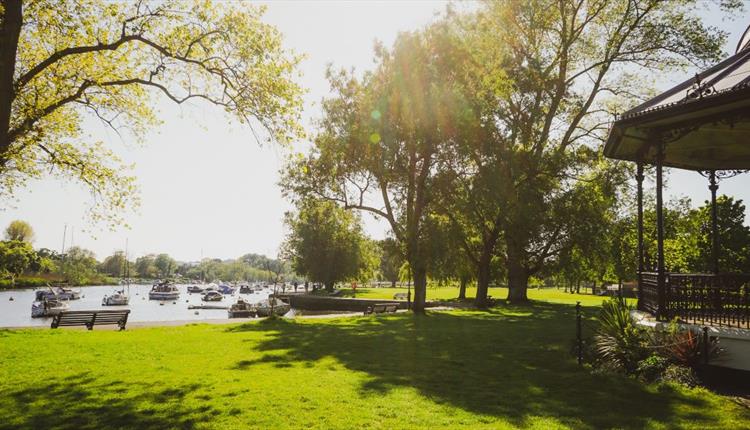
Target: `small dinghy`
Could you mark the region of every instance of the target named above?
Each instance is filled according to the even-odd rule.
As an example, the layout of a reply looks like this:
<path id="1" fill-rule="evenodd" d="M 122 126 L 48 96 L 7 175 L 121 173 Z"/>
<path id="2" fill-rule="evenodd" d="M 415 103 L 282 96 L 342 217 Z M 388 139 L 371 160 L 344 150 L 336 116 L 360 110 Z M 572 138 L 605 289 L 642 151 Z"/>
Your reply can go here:
<path id="1" fill-rule="evenodd" d="M 110 295 L 105 295 L 102 300 L 102 306 L 121 306 L 129 304 L 129 296 L 124 293 L 124 290 L 120 290 Z"/>
<path id="2" fill-rule="evenodd" d="M 164 281 L 153 285 L 151 290 L 149 293 L 149 300 L 175 300 L 179 297 L 180 293 L 175 285 L 168 281 Z"/>
<path id="3" fill-rule="evenodd" d="M 45 299 L 41 301 L 37 301 L 32 304 L 31 314 L 32 318 L 41 318 L 55 316 L 61 312 L 69 309 L 69 305 L 61 300 L 53 299 Z"/>
<path id="4" fill-rule="evenodd" d="M 264 300 L 260 302 L 256 305 L 257 315 L 264 317 L 274 315 L 280 316 L 286 314 L 291 308 L 290 304 L 285 303 L 279 299 L 275 298 L 269 298 L 268 300 Z"/>
<path id="5" fill-rule="evenodd" d="M 239 289 L 239 293 L 242 294 L 250 294 L 253 292 L 253 288 L 251 286 L 247 285 L 241 285 Z"/>
<path id="6" fill-rule="evenodd" d="M 228 311 L 228 318 L 248 318 L 257 316 L 257 311 L 255 307 L 249 303 L 240 298 L 235 304 L 231 305 Z"/>
<path id="7" fill-rule="evenodd" d="M 221 293 L 214 291 L 209 291 L 204 294 L 201 299 L 203 301 L 219 301 L 223 300 L 223 296 Z"/>

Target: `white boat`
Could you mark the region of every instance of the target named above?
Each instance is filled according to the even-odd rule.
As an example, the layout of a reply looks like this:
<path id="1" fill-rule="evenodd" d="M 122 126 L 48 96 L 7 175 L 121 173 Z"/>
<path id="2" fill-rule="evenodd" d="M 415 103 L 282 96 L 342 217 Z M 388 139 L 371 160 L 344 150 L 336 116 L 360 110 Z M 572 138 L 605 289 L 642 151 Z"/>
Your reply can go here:
<path id="1" fill-rule="evenodd" d="M 205 286 L 204 291 L 208 292 L 209 291 L 218 291 L 218 285 L 215 283 L 210 283 Z"/>
<path id="2" fill-rule="evenodd" d="M 174 300 L 179 298 L 180 293 L 175 285 L 168 281 L 164 281 L 153 285 L 151 290 L 149 293 L 149 300 Z"/>
<path id="3" fill-rule="evenodd" d="M 103 297 L 102 304 L 104 306 L 119 306 L 128 305 L 129 301 L 129 296 L 124 293 L 124 290 L 114 292 L 112 295 L 106 295 Z"/>
<path id="4" fill-rule="evenodd" d="M 264 317 L 269 316 L 272 314 L 277 315 L 283 315 L 287 313 L 291 308 L 290 304 L 285 303 L 279 299 L 275 298 L 269 298 L 268 300 L 264 300 L 260 302 L 255 306 L 258 316 Z"/>
<path id="5" fill-rule="evenodd" d="M 52 300 L 75 300 L 80 299 L 81 295 L 80 291 L 70 289 L 59 286 L 51 287 L 48 286 L 47 289 L 41 290 L 37 290 L 35 295 L 37 301 L 41 301 L 45 299 Z"/>
<path id="6" fill-rule="evenodd" d="M 187 291 L 190 293 L 200 293 L 204 292 L 204 289 L 201 287 L 197 285 L 191 285 L 193 286 L 188 286 Z"/>
<path id="7" fill-rule="evenodd" d="M 58 314 L 69 309 L 69 305 L 61 300 L 53 299 L 44 299 L 46 300 L 38 301 L 32 303 L 31 315 L 33 318 L 50 317 Z"/>

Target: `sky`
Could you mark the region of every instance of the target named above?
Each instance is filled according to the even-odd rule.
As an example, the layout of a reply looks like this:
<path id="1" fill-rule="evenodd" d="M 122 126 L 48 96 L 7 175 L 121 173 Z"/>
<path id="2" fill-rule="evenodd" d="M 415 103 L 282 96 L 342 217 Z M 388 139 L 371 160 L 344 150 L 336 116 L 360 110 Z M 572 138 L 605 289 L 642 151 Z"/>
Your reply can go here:
<path id="1" fill-rule="evenodd" d="M 92 138 L 105 141 L 126 161 L 134 164 L 141 195 L 141 208 L 127 216 L 129 227 L 110 231 L 86 221 L 86 213 L 91 204 L 91 197 L 80 185 L 51 179 L 35 181 L 17 195 L 16 201 L 4 203 L 0 215 L 0 228 L 15 219 L 22 219 L 32 224 L 36 237 L 34 246 L 62 250 L 64 235 L 66 248 L 73 245 L 91 249 L 100 260 L 127 245 L 130 258 L 164 251 L 180 261 L 195 261 L 204 257 L 233 258 L 251 252 L 275 256 L 284 235 L 283 216 L 292 206 L 282 197 L 278 182 L 286 151 L 271 145 L 260 145 L 254 141 L 249 130 L 235 123 L 217 108 L 200 103 L 178 106 L 162 100 L 157 103 L 162 124 L 148 134 L 143 146 L 125 140 L 95 121 L 87 121 L 83 128 Z M 265 19 L 283 33 L 286 47 L 307 56 L 300 66 L 300 84 L 307 89 L 303 119 L 306 129 L 311 130 L 312 121 L 320 117 L 320 100 L 330 92 L 325 76 L 326 65 L 364 70 L 373 68 L 373 47 L 376 39 L 390 46 L 399 32 L 425 26 L 446 7 L 447 1 L 276 1 L 269 3 Z M 667 197 L 686 196 L 698 204 L 709 197 L 706 180 L 696 173 L 675 171 L 669 175 Z M 743 17 L 723 22 L 713 13 L 706 14 L 707 21 L 731 33 L 725 51 L 732 52 L 750 17 L 747 11 Z M 720 191 L 750 202 L 750 174 L 721 182 Z M 388 227 L 365 215 L 366 231 L 375 238 L 383 237 Z M 656 83 L 660 89 L 665 89 L 695 72 L 691 71 L 684 75 L 667 76 Z"/>

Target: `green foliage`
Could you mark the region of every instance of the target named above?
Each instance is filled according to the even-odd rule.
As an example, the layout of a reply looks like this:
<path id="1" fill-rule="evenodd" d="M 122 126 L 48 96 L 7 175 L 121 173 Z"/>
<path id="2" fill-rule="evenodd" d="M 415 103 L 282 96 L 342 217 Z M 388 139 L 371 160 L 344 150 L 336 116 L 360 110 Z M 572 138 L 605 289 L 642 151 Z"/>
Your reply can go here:
<path id="1" fill-rule="evenodd" d="M 688 387 L 694 387 L 699 385 L 700 381 L 697 375 L 693 369 L 689 367 L 676 364 L 669 364 L 658 379 L 662 382 L 674 383 Z"/>
<path id="2" fill-rule="evenodd" d="M 70 247 L 62 258 L 61 271 L 66 280 L 73 285 L 86 285 L 99 277 L 97 270 L 98 264 L 93 252 L 79 247 Z"/>
<path id="3" fill-rule="evenodd" d="M 598 318 L 598 325 L 594 340 L 594 347 L 598 356 L 600 366 L 623 371 L 628 374 L 634 373 L 640 361 L 648 356 L 645 340 L 645 330 L 637 325 L 630 316 L 631 308 L 622 299 L 611 299 L 603 302 Z"/>
<path id="4" fill-rule="evenodd" d="M 350 212 L 339 207 L 333 202 L 321 200 L 303 200 L 298 205 L 296 214 L 288 214 L 285 221 L 289 231 L 284 245 L 285 255 L 290 261 L 295 272 L 311 280 L 322 283 L 331 291 L 336 282 L 352 279 L 362 276 L 371 277 L 378 263 L 372 245 L 363 235 L 361 221 Z"/>
<path id="5" fill-rule="evenodd" d="M 171 277 L 175 270 L 177 266 L 177 262 L 167 254 L 161 253 L 155 257 L 153 264 L 157 271 L 158 276 L 165 279 Z"/>
<path id="6" fill-rule="evenodd" d="M 138 205 L 134 179 L 114 151 L 101 142 L 90 141 L 80 126 L 86 117 L 92 117 L 118 132 L 125 132 L 140 142 L 148 129 L 158 123 L 154 108 L 157 95 L 177 103 L 200 101 L 215 105 L 249 127 L 257 139 L 256 128 L 262 128 L 269 140 L 286 142 L 302 134 L 298 121 L 301 108 L 301 89 L 293 82 L 294 70 L 300 59 L 283 48 L 281 35 L 275 28 L 260 21 L 265 9 L 256 5 L 207 1 L 189 2 L 179 0 L 122 2 L 99 0 L 41 0 L 24 2 L 9 2 L 0 17 L 0 21 L 12 24 L 1 33 L 0 48 L 3 58 L 14 59 L 0 67 L 0 120 L 0 190 L 7 196 L 29 181 L 48 174 L 81 182 L 96 196 L 92 213 L 94 219 L 114 223 L 122 223 L 124 211 L 131 210 Z"/>
<path id="7" fill-rule="evenodd" d="M 27 222 L 20 220 L 13 220 L 8 226 L 5 231 L 5 236 L 6 240 L 13 241 L 21 241 L 30 243 L 34 241 L 34 232 L 31 226 Z"/>
<path id="8" fill-rule="evenodd" d="M 639 362 L 635 372 L 637 376 L 647 382 L 651 382 L 659 380 L 670 365 L 670 362 L 667 358 L 657 354 L 655 354 L 647 357 Z"/>
<path id="9" fill-rule="evenodd" d="M 155 278 L 158 274 L 158 270 L 155 264 L 155 255 L 146 255 L 136 259 L 134 268 L 139 277 L 144 278 Z"/>
<path id="10" fill-rule="evenodd" d="M 103 261 L 99 267 L 100 271 L 109 275 L 109 276 L 116 277 L 130 276 L 124 272 L 126 272 L 127 261 L 125 255 L 124 251 L 117 251 L 109 256 Z"/>
<path id="11" fill-rule="evenodd" d="M 9 277 L 13 286 L 15 278 L 33 265 L 39 263 L 39 258 L 31 246 L 30 243 L 18 240 L 0 241 L 0 272 Z"/>

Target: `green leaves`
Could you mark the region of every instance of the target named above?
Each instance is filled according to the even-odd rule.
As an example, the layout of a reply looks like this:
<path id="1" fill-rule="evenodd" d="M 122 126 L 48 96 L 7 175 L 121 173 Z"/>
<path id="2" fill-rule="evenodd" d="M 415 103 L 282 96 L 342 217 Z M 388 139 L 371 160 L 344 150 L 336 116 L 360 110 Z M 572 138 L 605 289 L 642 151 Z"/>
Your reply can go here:
<path id="1" fill-rule="evenodd" d="M 24 22 L 16 50 L 17 54 L 12 97 L 0 101 L 0 113 L 10 114 L 10 123 L 0 133 L 0 160 L 6 160 L 0 171 L 0 186 L 4 195 L 10 195 L 30 179 L 45 176 L 49 170 L 56 175 L 83 183 L 94 194 L 93 219 L 113 226 L 124 222 L 124 213 L 138 207 L 135 182 L 110 148 L 100 143 L 91 143 L 79 126 L 86 117 L 93 117 L 130 139 L 139 141 L 148 129 L 158 124 L 154 103 L 156 97 L 165 97 L 179 104 L 189 100 L 216 105 L 248 127 L 255 141 L 286 143 L 304 135 L 299 124 L 302 90 L 294 81 L 296 67 L 301 58 L 283 49 L 280 32 L 260 20 L 265 8 L 239 3 L 188 2 L 178 1 L 112 2 L 99 0 L 61 1 L 40 0 L 25 3 Z"/>

